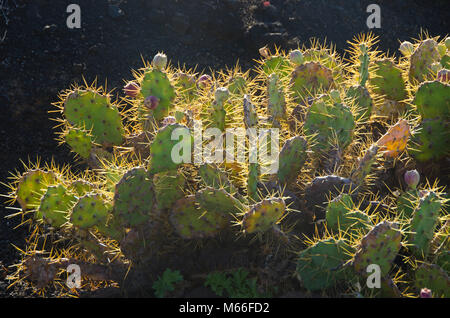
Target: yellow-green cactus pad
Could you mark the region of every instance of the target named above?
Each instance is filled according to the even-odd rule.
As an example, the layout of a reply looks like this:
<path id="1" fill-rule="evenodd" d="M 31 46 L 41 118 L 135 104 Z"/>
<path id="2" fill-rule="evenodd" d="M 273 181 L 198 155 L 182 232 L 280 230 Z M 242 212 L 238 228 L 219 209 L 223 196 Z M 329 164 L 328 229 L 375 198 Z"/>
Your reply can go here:
<path id="1" fill-rule="evenodd" d="M 309 96 L 314 97 L 317 93 L 322 91 L 322 90 L 326 91 L 333 87 L 334 87 L 334 82 L 331 69 L 328 68 L 317 62 L 307 62 L 295 68 L 293 72 L 292 71 L 290 86 L 291 84 L 291 89 L 295 96 L 302 100 Z"/>
<path id="2" fill-rule="evenodd" d="M 175 91 L 166 73 L 156 69 L 151 70 L 147 70 L 144 74 L 141 84 L 141 92 L 144 97 L 153 96 L 157 97 L 159 100 L 158 106 L 153 110 L 149 110 L 156 120 L 159 121 L 165 117 L 169 115 L 169 111 L 173 106 L 173 101 L 175 97 Z"/>
<path id="3" fill-rule="evenodd" d="M 55 174 L 50 172 L 37 169 L 35 170 L 30 170 L 23 174 L 19 181 L 18 186 L 16 193 L 16 198 L 23 210 L 26 210 L 36 208 L 40 205 L 41 196 L 42 197 L 46 191 L 48 186 L 56 183 L 57 182 Z"/>
<path id="4" fill-rule="evenodd" d="M 280 198 L 275 198 L 271 199 L 265 199 L 262 201 L 251 206 L 248 212 L 245 213 L 242 222 L 243 228 L 246 233 L 266 232 L 279 222 L 282 218 L 286 210 L 286 206 L 284 200 Z"/>
<path id="5" fill-rule="evenodd" d="M 76 197 L 72 194 L 62 185 L 57 185 L 55 186 L 49 186 L 47 191 L 41 199 L 41 203 L 38 209 L 38 212 L 42 217 L 45 222 L 56 228 L 58 228 L 68 221 L 68 216 L 70 212 L 72 207 L 76 201 Z"/>
<path id="6" fill-rule="evenodd" d="M 182 162 L 177 160 L 182 158 L 185 154 L 184 151 L 190 152 L 187 156 L 188 162 L 192 162 L 192 153 L 194 144 L 192 134 L 188 127 L 176 123 L 174 124 L 170 124 L 165 126 L 158 131 L 150 147 L 150 153 L 151 155 L 149 165 L 149 172 L 153 174 L 170 170 L 175 170 Z M 181 134 L 174 140 L 172 140 L 172 134 L 176 131 Z M 174 155 L 178 157 L 178 159 L 172 157 L 172 151 L 174 151 Z M 179 149 L 174 149 L 175 146 Z"/>
<path id="7" fill-rule="evenodd" d="M 64 105 L 64 114 L 68 122 L 74 126 L 90 130 L 94 138 L 94 142 L 108 146 L 113 145 L 120 145 L 123 140 L 124 130 L 118 108 L 110 102 L 109 96 L 100 94 L 97 92 L 89 90 L 76 90 L 66 97 Z"/>
<path id="8" fill-rule="evenodd" d="M 201 238 L 212 237 L 218 234 L 229 223 L 227 215 L 225 213 L 207 212 L 203 209 L 198 208 L 196 205 L 196 200 L 194 195 L 191 195 L 176 201 L 172 208 L 170 216 L 170 221 L 179 235 L 186 239 Z"/>
<path id="9" fill-rule="evenodd" d="M 383 221 L 372 228 L 372 230 L 362 238 L 357 251 L 353 258 L 354 269 L 362 275 L 367 275 L 366 269 L 369 265 L 374 264 L 378 265 L 380 268 L 382 276 L 386 276 L 389 272 L 393 262 L 401 247 L 401 241 L 402 235 L 398 228 L 398 224 L 386 221 Z"/>
<path id="10" fill-rule="evenodd" d="M 94 194 L 87 194 L 79 199 L 73 208 L 70 218 L 70 222 L 74 225 L 82 229 L 86 229 L 93 228 L 98 226 L 101 227 L 105 225 L 107 221 L 110 210 L 110 205 L 106 202 L 103 199 L 100 195 Z"/>
<path id="11" fill-rule="evenodd" d="M 151 177 L 144 168 L 136 167 L 126 172 L 119 182 L 117 184 L 115 188 L 114 203 L 113 212 L 114 216 L 123 221 L 124 226 L 137 226 L 147 221 L 150 217 L 153 208 L 154 200 L 153 181 Z"/>
<path id="12" fill-rule="evenodd" d="M 80 129 L 73 128 L 69 130 L 65 136 L 65 141 L 71 148 L 74 152 L 81 156 L 81 158 L 85 159 L 89 158 L 91 152 L 92 146 L 92 137 L 87 131 Z"/>

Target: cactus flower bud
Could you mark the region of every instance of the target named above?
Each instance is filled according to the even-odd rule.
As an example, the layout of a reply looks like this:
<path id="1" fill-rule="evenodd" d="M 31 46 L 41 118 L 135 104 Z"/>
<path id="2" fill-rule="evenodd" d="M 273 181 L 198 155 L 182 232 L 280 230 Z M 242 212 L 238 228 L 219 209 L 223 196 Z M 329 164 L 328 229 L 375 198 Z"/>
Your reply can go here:
<path id="1" fill-rule="evenodd" d="M 211 76 L 210 76 L 206 74 L 200 76 L 197 81 L 197 86 L 200 88 L 205 88 L 211 85 L 212 84 L 212 80 Z"/>
<path id="2" fill-rule="evenodd" d="M 140 89 L 139 85 L 135 82 L 129 82 L 124 86 L 123 90 L 127 96 L 134 98 L 135 97 L 139 94 L 140 90 Z"/>
<path id="3" fill-rule="evenodd" d="M 405 42 L 402 42 L 399 48 L 399 51 L 405 56 L 412 54 L 414 50 L 414 46 L 411 42 L 407 41 L 403 41 Z"/>
<path id="4" fill-rule="evenodd" d="M 404 178 L 405 182 L 410 188 L 415 189 L 417 186 L 420 180 L 420 175 L 417 170 L 410 170 L 405 173 Z"/>
<path id="5" fill-rule="evenodd" d="M 159 53 L 155 55 L 152 61 L 152 63 L 153 67 L 161 71 L 166 67 L 167 63 L 167 57 L 166 55 L 162 53 Z"/>
<path id="6" fill-rule="evenodd" d="M 426 288 L 422 288 L 420 292 L 420 298 L 432 298 L 432 291 L 430 289 Z"/>
<path id="7" fill-rule="evenodd" d="M 216 89 L 215 94 L 215 101 L 218 103 L 222 103 L 228 98 L 229 94 L 229 92 L 227 88 L 225 87 L 220 87 Z"/>
<path id="8" fill-rule="evenodd" d="M 259 51 L 260 55 L 264 57 L 265 58 L 269 58 L 269 51 L 267 47 L 265 46 L 259 49 Z"/>
<path id="9" fill-rule="evenodd" d="M 450 80 L 450 70 L 445 69 L 441 69 L 437 74 L 437 80 L 441 82 L 449 82 Z"/>
<path id="10" fill-rule="evenodd" d="M 303 53 L 299 50 L 294 50 L 290 52 L 289 57 L 290 61 L 294 64 L 296 65 L 300 65 L 302 64 L 304 60 Z"/>
<path id="11" fill-rule="evenodd" d="M 445 41 L 445 44 L 448 50 L 450 50 L 450 37 L 447 37 Z"/>
<path id="12" fill-rule="evenodd" d="M 158 98 L 155 96 L 148 96 L 144 101 L 144 106 L 151 110 L 153 110 L 158 106 L 159 102 L 159 98 Z"/>

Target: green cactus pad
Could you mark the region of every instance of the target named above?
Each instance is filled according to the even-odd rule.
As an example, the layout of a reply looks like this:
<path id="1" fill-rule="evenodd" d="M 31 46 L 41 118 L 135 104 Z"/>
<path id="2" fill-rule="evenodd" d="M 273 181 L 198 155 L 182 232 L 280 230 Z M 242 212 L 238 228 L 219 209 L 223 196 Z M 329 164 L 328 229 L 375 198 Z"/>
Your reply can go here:
<path id="1" fill-rule="evenodd" d="M 401 69 L 395 65 L 393 61 L 389 59 L 383 59 L 374 62 L 375 66 L 375 75 L 370 79 L 370 83 L 375 93 L 380 95 L 384 95 L 385 99 L 398 102 L 403 100 L 408 97 L 406 89 L 406 85 L 403 79 Z"/>
<path id="2" fill-rule="evenodd" d="M 411 153 L 417 160 L 422 162 L 432 160 L 438 160 L 448 155 L 450 150 L 450 122 L 443 120 L 439 117 L 432 119 L 426 119 L 422 121 L 417 132 L 411 140 Z"/>
<path id="3" fill-rule="evenodd" d="M 83 180 L 75 180 L 69 185 L 68 189 L 74 193 L 79 197 L 83 196 L 88 193 L 94 190 L 95 189 L 95 185 L 87 181 Z"/>
<path id="4" fill-rule="evenodd" d="M 358 166 L 351 172 L 351 176 L 350 178 L 354 184 L 359 185 L 363 184 L 365 179 L 370 173 L 374 164 L 376 161 L 379 147 L 375 144 L 368 149 L 367 149 L 362 158 L 359 159 Z"/>
<path id="5" fill-rule="evenodd" d="M 196 205 L 196 200 L 194 195 L 177 200 L 174 204 L 170 215 L 170 221 L 179 235 L 186 239 L 201 238 L 212 237 L 218 234 L 228 223 L 228 217 L 225 213 L 219 212 L 219 213 L 207 211 L 206 213 L 204 209 L 199 209 Z"/>
<path id="6" fill-rule="evenodd" d="M 280 121 L 286 118 L 286 107 L 285 96 L 282 88 L 280 84 L 278 75 L 272 73 L 268 79 L 267 93 L 268 99 L 268 104 L 267 108 L 269 117 L 269 119 L 275 127 L 280 127 Z"/>
<path id="7" fill-rule="evenodd" d="M 434 232 L 438 224 L 442 204 L 437 195 L 433 192 L 429 192 L 421 198 L 418 205 L 414 211 L 409 230 L 411 232 L 408 241 L 412 246 L 415 255 L 420 256 L 424 255 L 426 257 L 430 249 L 430 244 L 434 236 Z"/>
<path id="8" fill-rule="evenodd" d="M 211 164 L 202 164 L 199 168 L 199 174 L 203 182 L 208 186 L 216 188 L 223 188 L 229 193 L 233 194 L 236 192 L 236 188 L 234 186 L 230 181 L 227 173 L 215 165 Z"/>
<path id="9" fill-rule="evenodd" d="M 450 279 L 447 273 L 441 268 L 437 265 L 433 264 L 422 263 L 418 268 L 415 273 L 415 286 L 419 292 L 423 288 L 427 288 L 431 290 L 433 297 L 443 297 L 445 298 L 450 297 Z"/>
<path id="10" fill-rule="evenodd" d="M 280 55 L 281 56 L 272 56 L 265 60 L 262 66 L 263 72 L 268 76 L 273 73 L 275 73 L 279 75 L 280 76 L 285 76 L 289 74 L 291 68 L 290 64 L 289 59 L 285 57 Z"/>
<path id="11" fill-rule="evenodd" d="M 248 197 L 255 201 L 258 200 L 258 185 L 260 174 L 260 167 L 258 163 L 249 163 L 248 168 L 247 191 Z"/>
<path id="12" fill-rule="evenodd" d="M 74 225 L 82 229 L 88 229 L 96 227 L 101 227 L 105 225 L 107 221 L 108 216 L 110 212 L 110 205 L 102 199 L 101 195 L 95 194 L 87 194 L 79 199 L 73 208 L 70 218 L 70 222 Z"/>
<path id="13" fill-rule="evenodd" d="M 297 177 L 306 160 L 307 154 L 306 152 L 307 148 L 307 141 L 303 137 L 299 136 L 295 136 L 287 140 L 283 146 L 280 152 L 279 157 L 279 163 L 278 178 L 279 182 L 283 184 L 290 183 L 296 180 Z"/>
<path id="14" fill-rule="evenodd" d="M 33 209 L 39 206 L 41 198 L 46 191 L 48 186 L 57 183 L 56 177 L 54 173 L 37 169 L 35 170 L 30 170 L 23 174 L 19 180 L 18 187 L 16 193 L 16 198 L 23 210 Z"/>
<path id="15" fill-rule="evenodd" d="M 347 270 L 342 266 L 351 259 L 350 252 L 351 254 L 352 248 L 343 240 L 337 240 L 333 238 L 328 239 L 316 242 L 315 244 L 300 252 L 297 262 L 296 271 L 297 277 L 305 288 L 311 291 L 317 291 L 329 288 L 335 286 L 337 282 L 346 279 L 347 275 Z"/>
<path id="16" fill-rule="evenodd" d="M 76 203 L 76 197 L 72 194 L 62 185 L 57 185 L 55 186 L 49 186 L 46 192 L 41 199 L 41 203 L 38 209 L 38 212 L 42 217 L 45 222 L 56 228 L 60 228 L 62 225 L 68 221 L 68 216 L 72 206 Z"/>
<path id="17" fill-rule="evenodd" d="M 304 128 L 307 135 L 315 135 L 315 144 L 312 149 L 317 152 L 325 152 L 330 149 L 330 142 L 337 136 L 339 147 L 342 151 L 352 142 L 355 125 L 353 115 L 349 107 L 343 104 L 339 103 L 332 105 L 323 98 L 322 98 L 315 101 L 308 110 L 305 121 Z"/>
<path id="18" fill-rule="evenodd" d="M 218 189 L 211 187 L 206 187 L 196 193 L 195 197 L 200 207 L 208 212 L 220 213 L 231 214 L 236 215 L 240 213 L 245 209 L 243 204 L 239 200 L 235 198 L 224 189 Z"/>
<path id="19" fill-rule="evenodd" d="M 88 90 L 76 90 L 68 96 L 64 104 L 64 114 L 66 118 L 71 125 L 89 130 L 94 138 L 94 142 L 107 146 L 114 145 L 120 145 L 123 141 L 124 130 L 119 111 L 115 105 L 111 104 L 109 96 L 100 94 L 94 91 Z"/>
<path id="20" fill-rule="evenodd" d="M 169 124 L 159 130 L 150 146 L 150 152 L 151 156 L 149 164 L 149 172 L 153 174 L 170 170 L 175 170 L 181 163 L 174 162 L 172 155 L 172 150 L 176 145 L 180 151 L 175 154 L 180 155 L 184 149 L 189 149 L 191 153 L 188 160 L 192 160 L 192 151 L 194 143 L 190 130 L 185 126 L 178 124 Z M 178 140 L 172 140 L 172 133 L 177 129 L 181 132 L 188 134 L 188 139 L 183 136 L 178 136 Z"/>
<path id="21" fill-rule="evenodd" d="M 265 199 L 262 201 L 251 206 L 249 210 L 244 215 L 242 222 L 243 227 L 245 232 L 248 233 L 266 232 L 270 229 L 282 219 L 286 210 L 286 206 L 284 200 L 280 198 L 274 198 L 272 199 Z"/>
<path id="22" fill-rule="evenodd" d="M 195 77 L 192 75 L 184 73 L 177 73 L 176 76 L 175 87 L 177 91 L 185 100 L 192 101 L 197 95 L 197 87 Z"/>
<path id="23" fill-rule="evenodd" d="M 156 200 L 158 209 L 167 209 L 171 207 L 176 201 L 184 196 L 184 192 L 183 191 L 186 181 L 182 174 L 179 174 L 177 170 L 172 170 L 174 171 L 170 171 L 159 173 L 154 175 L 153 180 Z"/>
<path id="24" fill-rule="evenodd" d="M 336 233 L 347 233 L 350 231 L 361 231 L 365 232 L 371 227 L 372 223 L 368 215 L 358 210 L 354 209 L 354 204 L 350 195 L 348 194 L 342 194 L 331 201 L 330 201 L 326 209 L 326 215 L 327 227 L 332 230 Z"/>
<path id="25" fill-rule="evenodd" d="M 290 85 L 295 97 L 297 97 L 301 100 L 306 100 L 306 97 L 310 96 L 313 97 L 319 92 L 323 90 L 328 90 L 334 86 L 334 82 L 331 69 L 328 68 L 316 62 L 307 62 L 295 68 L 296 69 L 292 72 Z"/>
<path id="26" fill-rule="evenodd" d="M 353 258 L 354 269 L 362 275 L 367 275 L 366 268 L 372 264 L 380 265 L 381 276 L 386 276 L 389 272 L 393 262 L 401 247 L 401 240 L 402 236 L 401 232 L 397 229 L 398 225 L 395 223 L 384 221 L 371 228 L 373 229 L 362 238 L 357 251 Z"/>
<path id="27" fill-rule="evenodd" d="M 233 94 L 240 94 L 245 93 L 245 92 L 247 85 L 246 81 L 244 77 L 240 75 L 237 75 L 230 79 L 229 83 L 227 87 L 230 93 Z"/>
<path id="28" fill-rule="evenodd" d="M 258 115 L 255 109 L 255 107 L 252 103 L 249 95 L 244 95 L 243 102 L 244 122 L 244 124 L 247 129 L 250 128 L 257 126 L 258 122 Z"/>
<path id="29" fill-rule="evenodd" d="M 346 97 L 352 101 L 353 101 L 355 106 L 356 106 L 358 111 L 356 115 L 357 118 L 361 118 L 362 120 L 366 120 L 370 119 L 371 113 L 372 113 L 373 101 L 367 88 L 363 86 L 359 85 L 355 85 L 350 87 L 347 91 Z"/>
<path id="30" fill-rule="evenodd" d="M 74 152 L 81 156 L 81 158 L 85 159 L 89 158 L 93 144 L 92 136 L 87 131 L 80 129 L 74 128 L 69 130 L 65 136 L 65 141 L 71 148 Z"/>
<path id="31" fill-rule="evenodd" d="M 154 110 L 150 111 L 146 110 L 143 112 L 150 112 L 158 122 L 165 117 L 169 115 L 169 110 L 173 107 L 172 103 L 175 97 L 175 91 L 170 81 L 165 73 L 161 71 L 156 69 L 154 69 L 145 71 L 141 84 L 141 92 L 145 100 L 149 96 L 154 96 L 158 98 L 159 102 L 158 106 Z"/>
<path id="32" fill-rule="evenodd" d="M 114 216 L 124 221 L 124 226 L 138 226 L 146 222 L 150 217 L 151 212 L 153 208 L 154 198 L 153 181 L 144 168 L 133 168 L 125 173 L 121 180 L 117 184 L 115 188 L 114 203 L 113 212 Z"/>
<path id="33" fill-rule="evenodd" d="M 422 116 L 422 119 L 430 119 L 435 118 L 440 116 L 447 119 L 450 114 L 450 85 L 439 81 L 428 81 L 430 82 L 425 82 L 420 85 L 415 95 L 413 102 L 416 105 L 420 115 Z"/>
<path id="34" fill-rule="evenodd" d="M 420 44 L 414 51 L 410 58 L 409 79 L 412 82 L 417 81 L 422 82 L 428 79 L 432 74 L 430 68 L 432 64 L 440 61 L 441 57 L 439 53 L 438 46 L 437 42 L 432 39 L 427 39 Z"/>

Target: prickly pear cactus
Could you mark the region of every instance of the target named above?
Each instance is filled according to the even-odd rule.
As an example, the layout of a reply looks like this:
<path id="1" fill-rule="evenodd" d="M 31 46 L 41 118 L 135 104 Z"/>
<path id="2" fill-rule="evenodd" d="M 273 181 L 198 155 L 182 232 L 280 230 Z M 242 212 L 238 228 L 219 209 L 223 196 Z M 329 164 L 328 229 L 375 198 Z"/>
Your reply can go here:
<path id="1" fill-rule="evenodd" d="M 164 268 L 180 269 L 187 279 L 180 290 L 191 287 L 190 278 L 201 279 L 218 270 L 231 271 L 242 266 L 267 283 L 252 289 L 280 295 L 292 290 L 332 297 L 355 295 L 369 297 L 415 297 L 421 294 L 435 297 L 448 296 L 448 194 L 444 192 L 448 179 L 446 158 L 449 150 L 449 86 L 445 68 L 450 41 L 420 36 L 421 40 L 401 43 L 401 58 L 391 57 L 375 49 L 376 36 L 370 34 L 355 36 L 345 59 L 331 46 L 313 40 L 310 46 L 294 49 L 287 54 L 278 49 L 272 55 L 266 47 L 260 50 L 262 58 L 254 70 L 229 69 L 205 74 L 171 65 L 164 53 L 158 53 L 128 80 L 116 99 L 96 84 L 72 87 L 60 94 L 57 141 L 68 144 L 80 161 L 75 168 L 31 161 L 11 176 L 8 197 L 14 216 L 31 230 L 16 271 L 7 277 L 14 284 L 28 282 L 43 296 L 50 290 L 77 296 L 62 285 L 68 264 L 78 264 L 83 274 L 82 292 L 96 291 L 103 285 L 122 292 L 149 291 Z M 365 281 L 374 265 L 381 269 L 380 289 L 361 288 L 355 293 L 355 284 Z M 227 151 L 213 154 L 219 146 L 208 140 L 217 131 Z"/>

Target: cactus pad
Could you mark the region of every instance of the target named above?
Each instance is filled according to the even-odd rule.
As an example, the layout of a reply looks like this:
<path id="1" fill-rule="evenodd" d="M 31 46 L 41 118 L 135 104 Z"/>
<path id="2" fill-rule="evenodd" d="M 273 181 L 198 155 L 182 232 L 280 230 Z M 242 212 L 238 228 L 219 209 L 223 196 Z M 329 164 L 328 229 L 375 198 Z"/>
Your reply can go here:
<path id="1" fill-rule="evenodd" d="M 295 68 L 296 69 L 292 72 L 291 83 L 290 81 L 291 88 L 295 96 L 301 99 L 305 99 L 309 96 L 314 97 L 315 94 L 323 90 L 328 90 L 334 86 L 334 82 L 331 69 L 328 68 L 316 62 L 307 62 Z"/>
<path id="2" fill-rule="evenodd" d="M 295 136 L 287 140 L 283 146 L 280 152 L 279 157 L 279 162 L 278 179 L 280 183 L 284 184 L 289 182 L 295 181 L 298 175 L 306 160 L 307 152 L 306 154 L 307 146 L 307 142 L 303 137 L 299 136 Z"/>
<path id="3" fill-rule="evenodd" d="M 181 163 L 174 162 L 172 158 L 172 151 L 175 146 L 180 146 L 180 156 L 182 150 L 187 149 L 192 153 L 193 142 L 193 138 L 189 129 L 185 126 L 178 124 L 169 124 L 160 129 L 157 133 L 150 147 L 150 152 L 151 156 L 149 166 L 149 172 L 152 174 L 176 169 Z M 180 136 L 178 140 L 172 140 L 172 134 L 177 128 L 181 132 L 185 132 L 188 137 Z M 191 160 L 191 154 L 189 158 Z"/>
<path id="4" fill-rule="evenodd" d="M 208 212 L 219 213 L 231 214 L 236 215 L 240 213 L 244 210 L 244 205 L 237 199 L 223 189 L 216 189 L 211 187 L 207 187 L 197 192 L 195 196 L 198 203 L 200 207 Z"/>
<path id="5" fill-rule="evenodd" d="M 110 205 L 103 200 L 100 195 L 94 194 L 87 194 L 79 199 L 73 208 L 72 213 L 70 217 L 70 221 L 73 225 L 78 227 L 82 229 L 87 229 L 92 228 L 98 226 L 103 226 L 106 224 L 107 220 L 110 210 Z"/>
<path id="6" fill-rule="evenodd" d="M 228 223 L 228 219 L 226 213 L 206 212 L 195 205 L 195 196 L 192 195 L 178 200 L 173 204 L 170 216 L 170 220 L 176 231 L 180 236 L 186 239 L 201 238 L 211 237 L 217 235 Z"/>
<path id="7" fill-rule="evenodd" d="M 86 159 L 90 157 L 92 146 L 92 141 L 93 143 L 92 136 L 87 131 L 80 129 L 70 129 L 65 136 L 65 140 L 67 144 L 71 147 L 72 151 L 78 154 L 81 158 Z"/>
<path id="8" fill-rule="evenodd" d="M 316 151 L 326 152 L 330 147 L 330 141 L 334 139 L 336 136 L 339 143 L 339 147 L 342 151 L 352 142 L 355 123 L 352 112 L 349 107 L 341 103 L 331 104 L 323 98 L 320 98 L 313 103 L 309 109 L 305 121 L 304 127 L 306 135 L 312 135 L 316 134 L 315 139 L 316 144 L 312 147 Z"/>
<path id="9" fill-rule="evenodd" d="M 58 228 L 68 221 L 68 215 L 72 207 L 76 201 L 76 197 L 69 192 L 63 185 L 58 185 L 54 186 L 49 186 L 45 194 L 41 199 L 41 203 L 38 209 L 38 212 L 42 217 L 45 222 L 56 228 Z"/>
<path id="10" fill-rule="evenodd" d="M 300 252 L 297 263 L 296 272 L 297 277 L 305 288 L 311 291 L 321 290 L 332 287 L 339 281 L 346 279 L 346 270 L 342 267 L 350 258 L 351 248 L 345 241 L 332 238 L 320 241 Z"/>
<path id="11" fill-rule="evenodd" d="M 432 293 L 434 297 L 450 297 L 450 279 L 447 273 L 443 270 L 437 265 L 423 263 L 417 268 L 415 275 L 416 280 L 415 283 L 415 287 L 419 290 L 422 288 L 426 288 L 431 289 Z"/>
<path id="12" fill-rule="evenodd" d="M 144 168 L 133 168 L 126 172 L 122 178 L 117 184 L 115 188 L 114 203 L 113 212 L 114 216 L 124 221 L 124 226 L 137 226 L 144 223 L 149 219 L 153 206 L 154 200 L 153 183 L 152 179 Z"/>
<path id="13" fill-rule="evenodd" d="M 428 192 L 425 196 L 420 199 L 418 205 L 414 211 L 409 230 L 411 232 L 409 236 L 409 243 L 412 244 L 414 252 L 417 256 L 426 255 L 428 254 L 430 248 L 430 244 L 434 236 L 434 232 L 438 224 L 442 204 L 437 196 L 434 192 Z"/>
<path id="14" fill-rule="evenodd" d="M 367 267 L 372 264 L 376 264 L 380 266 L 382 276 L 386 276 L 389 272 L 393 262 L 401 247 L 401 232 L 397 229 L 398 225 L 395 223 L 383 221 L 372 228 L 369 233 L 364 236 L 361 241 L 353 260 L 354 269 L 361 274 L 365 275 Z"/>
<path id="15" fill-rule="evenodd" d="M 243 219 L 242 224 L 245 232 L 248 233 L 264 232 L 270 229 L 281 220 L 285 213 L 286 207 L 284 200 L 280 198 L 274 198 L 272 199 L 265 199 L 262 201 L 251 206 L 249 211 L 245 213 Z"/>
<path id="16" fill-rule="evenodd" d="M 384 152 L 385 157 L 395 158 L 401 154 L 406 148 L 410 135 L 410 130 L 407 120 L 401 119 L 394 125 L 390 127 L 386 134 L 381 137 L 377 142 L 377 146 L 381 148 L 379 149 Z"/>
<path id="17" fill-rule="evenodd" d="M 155 69 L 145 71 L 141 84 L 141 92 L 144 98 L 144 99 L 150 96 L 156 96 L 159 100 L 158 106 L 154 110 L 150 110 L 151 113 L 157 121 L 161 120 L 165 117 L 169 115 L 169 111 L 173 105 L 172 104 L 175 97 L 175 93 L 174 88 L 166 74 L 162 71 Z"/>
<path id="18" fill-rule="evenodd" d="M 45 193 L 48 186 L 56 183 L 56 177 L 54 173 L 37 169 L 25 172 L 19 180 L 18 187 L 16 193 L 16 198 L 23 210 L 33 209 L 39 206 L 42 195 Z"/>
<path id="19" fill-rule="evenodd" d="M 450 114 L 450 85 L 448 84 L 437 81 L 431 81 L 429 82 L 425 82 L 420 85 L 415 95 L 413 102 L 416 105 L 420 115 L 422 116 L 422 119 L 431 119 L 440 116 L 447 119 Z"/>
<path id="20" fill-rule="evenodd" d="M 341 232 L 346 233 L 351 230 L 357 231 L 361 230 L 366 232 L 372 223 L 368 215 L 356 209 L 354 209 L 354 205 L 351 196 L 348 194 L 343 194 L 329 202 L 326 211 L 326 215 L 327 227 L 337 233 Z"/>
<path id="21" fill-rule="evenodd" d="M 170 171 L 159 173 L 154 175 L 153 179 L 155 195 L 158 209 L 167 209 L 171 207 L 173 203 L 184 196 L 184 192 L 183 191 L 186 181 L 183 175 L 179 174 L 177 170 L 172 170 L 174 171 Z"/>
<path id="22" fill-rule="evenodd" d="M 108 146 L 113 145 L 120 145 L 123 140 L 124 130 L 121 119 L 121 116 L 117 107 L 111 103 L 108 95 L 102 95 L 94 91 L 88 90 L 76 90 L 69 94 L 64 104 L 64 114 L 66 118 L 71 125 L 89 130 L 94 138 L 94 142 Z"/>
<path id="23" fill-rule="evenodd" d="M 414 51 L 410 58 L 409 78 L 411 82 L 415 81 L 422 82 L 426 80 L 432 73 L 430 68 L 433 63 L 439 62 L 441 58 L 438 49 L 438 45 L 436 41 L 432 39 L 427 39 L 420 44 Z"/>

